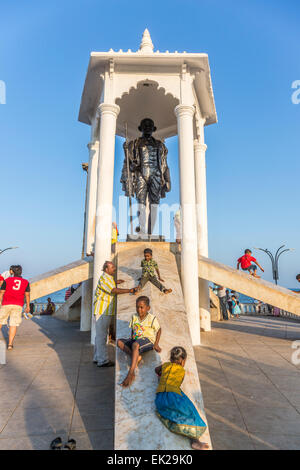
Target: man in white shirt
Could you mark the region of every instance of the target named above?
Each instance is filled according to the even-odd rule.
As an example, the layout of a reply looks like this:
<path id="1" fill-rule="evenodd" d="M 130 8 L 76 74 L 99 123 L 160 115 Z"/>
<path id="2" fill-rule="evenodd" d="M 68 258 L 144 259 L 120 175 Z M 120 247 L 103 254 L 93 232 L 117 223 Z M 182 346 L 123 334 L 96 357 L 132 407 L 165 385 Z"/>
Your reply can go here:
<path id="1" fill-rule="evenodd" d="M 219 297 L 220 307 L 221 312 L 223 317 L 223 320 L 228 320 L 228 313 L 226 299 L 226 288 L 222 286 L 218 286 L 217 289 L 217 296 Z"/>

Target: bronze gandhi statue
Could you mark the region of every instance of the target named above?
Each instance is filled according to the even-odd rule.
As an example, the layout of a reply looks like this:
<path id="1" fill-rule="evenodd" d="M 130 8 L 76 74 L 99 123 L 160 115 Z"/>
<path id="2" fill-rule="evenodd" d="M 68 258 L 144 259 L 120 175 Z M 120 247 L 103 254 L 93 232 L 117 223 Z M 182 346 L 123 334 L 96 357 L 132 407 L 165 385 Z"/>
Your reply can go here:
<path id="1" fill-rule="evenodd" d="M 156 220 L 157 210 L 160 199 L 165 197 L 165 193 L 170 191 L 171 185 L 169 169 L 167 163 L 167 155 L 168 151 L 164 143 L 152 137 L 152 133 L 155 132 L 156 128 L 152 119 L 146 118 L 141 121 L 138 130 L 142 132 L 142 136 L 128 143 L 124 143 L 124 148 L 125 156 L 121 178 L 122 188 L 126 196 L 135 196 L 139 205 L 139 221 L 141 234 L 151 234 Z M 146 216 L 148 208 L 148 222 L 146 225 Z"/>

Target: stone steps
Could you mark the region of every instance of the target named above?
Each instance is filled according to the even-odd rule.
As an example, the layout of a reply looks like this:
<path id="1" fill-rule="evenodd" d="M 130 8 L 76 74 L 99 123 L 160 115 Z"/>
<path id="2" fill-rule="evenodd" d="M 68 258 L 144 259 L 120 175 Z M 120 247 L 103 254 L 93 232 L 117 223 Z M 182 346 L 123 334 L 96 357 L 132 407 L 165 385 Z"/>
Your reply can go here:
<path id="1" fill-rule="evenodd" d="M 80 321 L 81 309 L 81 287 L 78 287 L 75 291 L 54 314 L 53 316 L 61 320 L 68 321 Z"/>

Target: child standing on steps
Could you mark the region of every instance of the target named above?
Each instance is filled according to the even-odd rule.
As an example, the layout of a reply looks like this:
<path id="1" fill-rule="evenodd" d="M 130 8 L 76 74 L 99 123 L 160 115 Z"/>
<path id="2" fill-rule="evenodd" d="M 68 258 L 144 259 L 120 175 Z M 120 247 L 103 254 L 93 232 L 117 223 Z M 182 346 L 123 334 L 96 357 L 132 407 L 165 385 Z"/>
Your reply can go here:
<path id="1" fill-rule="evenodd" d="M 149 247 L 144 250 L 144 258 L 141 262 L 142 272 L 142 276 L 139 284 L 137 288 L 136 287 L 136 292 L 139 292 L 145 285 L 149 281 L 164 293 L 167 294 L 172 292 L 172 289 L 166 289 L 160 281 L 165 282 L 161 278 L 157 262 L 152 258 L 152 251 Z"/>
<path id="2" fill-rule="evenodd" d="M 159 346 L 159 342 L 161 334 L 161 329 L 157 317 L 149 313 L 150 307 L 150 301 L 148 297 L 144 296 L 140 296 L 136 301 L 136 314 L 132 316 L 129 326 L 131 329 L 131 338 L 125 339 L 122 338 L 117 341 L 117 346 L 123 351 L 131 356 L 131 365 L 128 373 L 121 385 L 124 387 L 128 387 L 135 380 L 135 370 L 142 358 L 141 354 L 142 354 L 153 349 L 158 352 L 162 352 Z"/>
<path id="3" fill-rule="evenodd" d="M 208 445 L 200 441 L 200 437 L 205 431 L 207 427 L 201 418 L 197 410 L 191 401 L 184 393 L 180 387 L 184 379 L 185 372 L 184 367 L 187 355 L 186 351 L 183 347 L 177 346 L 171 349 L 170 358 L 170 362 L 167 362 L 155 368 L 155 371 L 160 378 L 159 384 L 157 389 L 155 402 L 157 415 L 162 422 L 171 432 L 182 435 L 191 439 L 191 445 L 194 450 L 204 450 L 208 449 Z"/>

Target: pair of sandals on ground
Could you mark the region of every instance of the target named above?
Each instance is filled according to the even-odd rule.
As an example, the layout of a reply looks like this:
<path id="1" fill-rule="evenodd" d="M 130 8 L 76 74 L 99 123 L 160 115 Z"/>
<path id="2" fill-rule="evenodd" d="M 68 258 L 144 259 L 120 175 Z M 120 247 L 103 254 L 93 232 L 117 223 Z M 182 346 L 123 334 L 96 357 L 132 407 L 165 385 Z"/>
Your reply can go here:
<path id="1" fill-rule="evenodd" d="M 75 450 L 76 448 L 76 441 L 73 439 L 69 439 L 64 445 L 61 438 L 62 437 L 57 437 L 51 442 L 50 447 L 51 450 Z"/>

